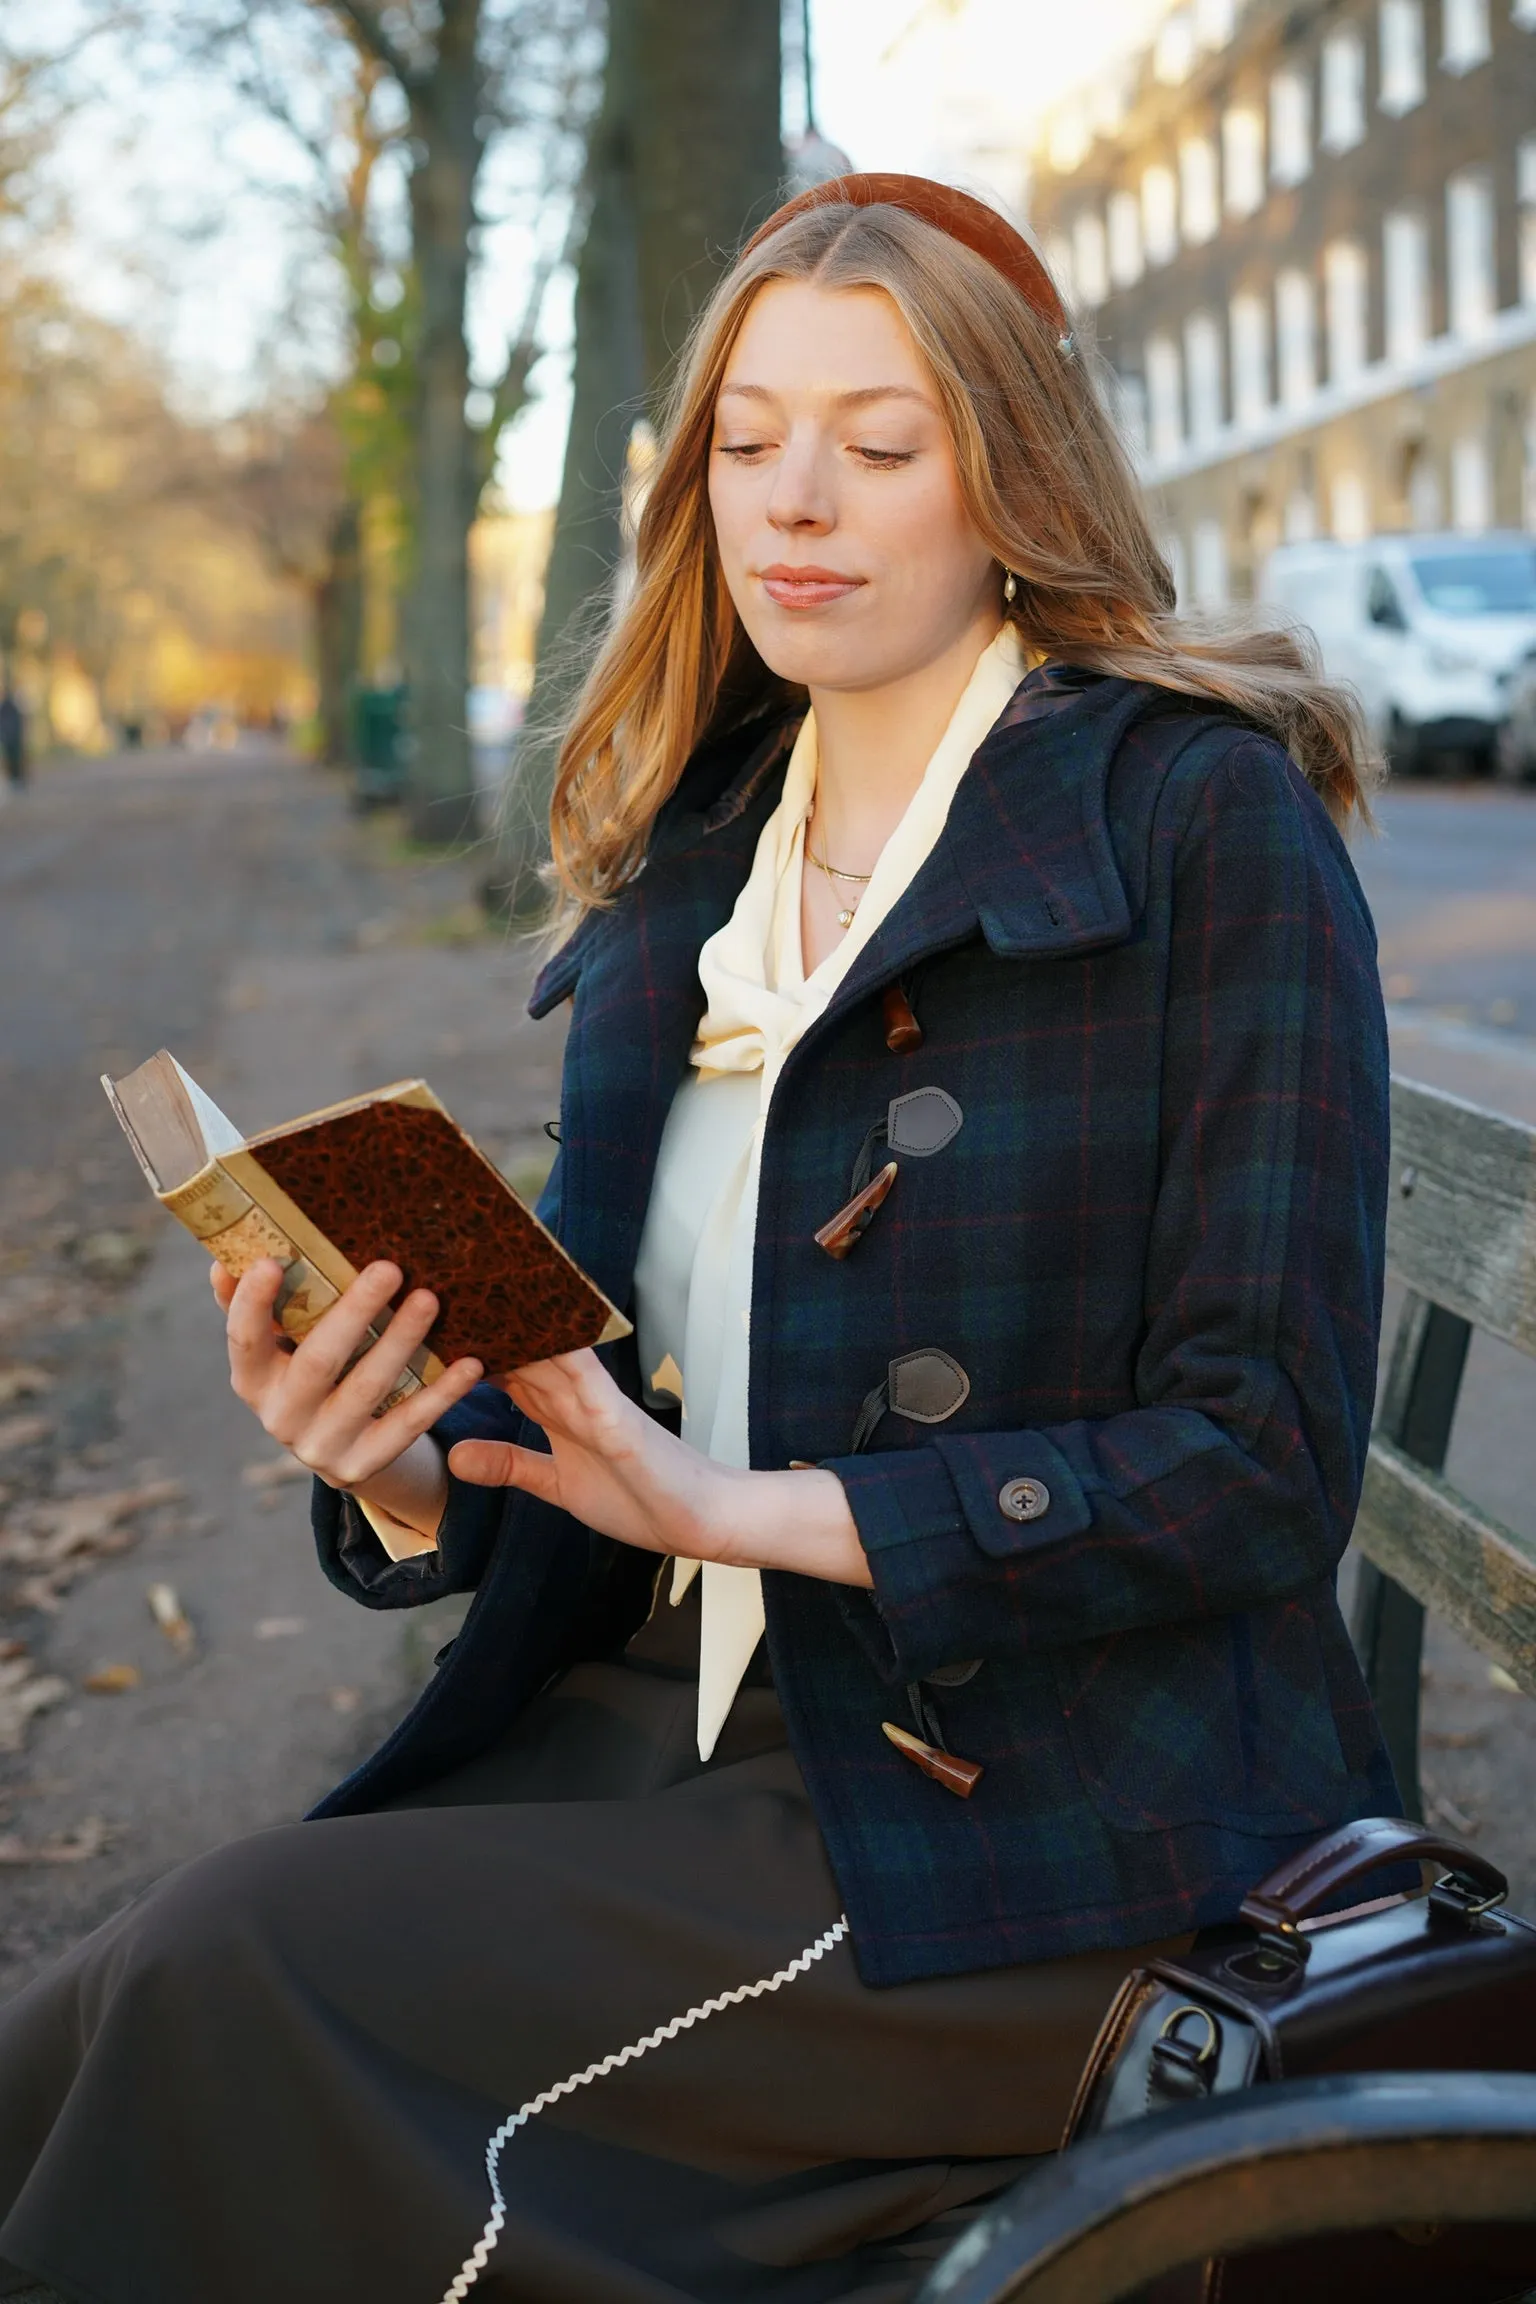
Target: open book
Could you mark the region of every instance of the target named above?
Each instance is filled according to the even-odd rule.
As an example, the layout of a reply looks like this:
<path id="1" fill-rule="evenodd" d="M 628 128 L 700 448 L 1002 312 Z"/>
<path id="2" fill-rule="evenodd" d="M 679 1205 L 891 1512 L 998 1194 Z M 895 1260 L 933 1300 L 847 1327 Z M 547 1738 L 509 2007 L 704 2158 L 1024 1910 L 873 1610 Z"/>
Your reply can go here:
<path id="1" fill-rule="evenodd" d="M 472 1354 L 494 1378 L 541 1358 L 625 1336 L 631 1325 L 576 1265 L 421 1080 L 401 1082 L 246 1139 L 168 1052 L 163 1051 L 105 1089 L 157 1198 L 237 1277 L 267 1256 L 286 1266 L 276 1312 L 286 1334 L 302 1338 L 368 1262 L 385 1257 L 402 1267 L 404 1290 L 427 1286 L 439 1299 L 439 1318 L 387 1404 L 433 1380 L 450 1361 Z"/>

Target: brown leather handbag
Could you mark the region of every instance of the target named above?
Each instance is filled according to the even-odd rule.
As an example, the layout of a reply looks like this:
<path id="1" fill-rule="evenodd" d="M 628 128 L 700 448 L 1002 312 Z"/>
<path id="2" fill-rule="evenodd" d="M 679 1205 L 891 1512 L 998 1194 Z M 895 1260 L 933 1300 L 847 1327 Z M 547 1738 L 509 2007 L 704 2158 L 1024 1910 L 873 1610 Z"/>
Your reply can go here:
<path id="1" fill-rule="evenodd" d="M 1502 1909 L 1508 1881 L 1483 1855 L 1452 1835 L 1398 1819 L 1367 1819 L 1338 1828 L 1271 1874 L 1248 1896 L 1233 1927 L 1205 1931 L 1188 1954 L 1133 1970 L 1105 2018 L 1069 2115 L 1064 2144 L 1164 2108 L 1283 2078 L 1358 2071 L 1536 2071 L 1536 1926 Z M 1296 2243 L 1206 2263 L 1157 2286 L 1158 2304 L 1336 2304 L 1499 2304 L 1536 2286 L 1536 2225 L 1439 2227 L 1425 2224 Z M 1384 1867 L 1431 1864 L 1437 1876 L 1426 1894 L 1384 1896 L 1342 1911 L 1327 1909 Z"/>

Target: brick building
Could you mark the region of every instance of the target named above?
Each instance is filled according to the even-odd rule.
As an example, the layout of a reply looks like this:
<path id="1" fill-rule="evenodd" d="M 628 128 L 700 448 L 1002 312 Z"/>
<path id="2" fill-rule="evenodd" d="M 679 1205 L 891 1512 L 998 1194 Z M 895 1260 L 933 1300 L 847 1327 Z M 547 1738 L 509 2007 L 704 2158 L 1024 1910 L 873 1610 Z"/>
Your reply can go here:
<path id="1" fill-rule="evenodd" d="M 1536 0 L 1195 0 L 1169 15 L 1152 50 L 1048 119 L 1031 162 L 1030 223 L 1078 318 L 1110 365 L 1123 416 L 1185 601 L 1212 606 L 1248 596 L 1265 554 L 1281 539 L 1444 527 L 1536 526 Z"/>

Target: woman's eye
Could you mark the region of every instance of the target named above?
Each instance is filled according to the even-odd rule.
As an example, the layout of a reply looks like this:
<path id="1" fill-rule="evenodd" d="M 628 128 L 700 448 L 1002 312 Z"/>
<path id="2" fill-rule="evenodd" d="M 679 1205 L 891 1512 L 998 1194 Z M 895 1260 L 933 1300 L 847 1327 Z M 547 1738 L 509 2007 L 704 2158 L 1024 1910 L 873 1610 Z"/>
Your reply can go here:
<path id="1" fill-rule="evenodd" d="M 917 451 L 897 451 L 859 445 L 855 446 L 854 453 L 872 469 L 894 469 L 908 464 L 914 460 Z"/>
<path id="2" fill-rule="evenodd" d="M 736 460 L 747 461 L 765 452 L 770 444 L 762 441 L 749 441 L 745 442 L 716 442 L 716 452 Z"/>

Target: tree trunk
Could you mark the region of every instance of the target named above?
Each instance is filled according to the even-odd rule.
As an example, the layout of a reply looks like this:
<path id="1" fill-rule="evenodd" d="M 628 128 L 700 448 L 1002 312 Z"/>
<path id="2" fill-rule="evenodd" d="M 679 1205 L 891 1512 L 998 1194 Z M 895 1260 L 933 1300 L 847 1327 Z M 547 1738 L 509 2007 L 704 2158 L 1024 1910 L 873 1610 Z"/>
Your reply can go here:
<path id="1" fill-rule="evenodd" d="M 532 921 L 548 908 L 539 868 L 548 851 L 547 822 L 553 771 L 569 709 L 597 645 L 621 551 L 622 490 L 629 433 L 644 404 L 645 377 L 637 286 L 631 105 L 633 0 L 609 0 L 609 44 L 602 103 L 589 140 L 585 192 L 590 208 L 575 284 L 572 410 L 535 655 L 535 675 L 513 775 L 508 779 L 493 866 L 484 891 L 488 906 L 501 916 Z"/>
<path id="2" fill-rule="evenodd" d="M 328 765 L 345 766 L 352 757 L 352 702 L 361 664 L 362 588 L 359 504 L 350 497 L 337 509 L 326 538 L 326 567 L 313 591 L 321 759 Z"/>
<path id="3" fill-rule="evenodd" d="M 407 787 L 410 830 L 420 840 L 455 841 L 474 836 L 475 790 L 467 727 L 470 645 L 468 534 L 477 502 L 474 445 L 464 411 L 469 382 L 465 319 L 474 212 L 474 188 L 482 147 L 480 71 L 477 54 L 480 0 L 441 0 L 435 68 L 411 87 L 411 117 L 415 154 L 410 183 L 413 258 L 419 310 L 412 437 L 412 560 L 402 619 L 402 639 L 410 694 Z"/>
<path id="4" fill-rule="evenodd" d="M 634 135 L 640 292 L 648 388 L 653 400 L 687 338 L 693 320 L 744 238 L 774 208 L 782 180 L 780 0 L 631 0 L 634 12 Z"/>
<path id="5" fill-rule="evenodd" d="M 548 852 L 547 819 L 552 776 L 563 728 L 608 608 L 620 552 L 621 491 L 628 434 L 645 401 L 652 404 L 697 312 L 745 235 L 775 204 L 781 177 L 779 0 L 611 0 L 603 102 L 589 150 L 590 217 L 577 280 L 573 405 L 526 731 L 509 791 L 486 901 L 499 911 L 530 918 L 547 908 L 538 867 Z"/>

